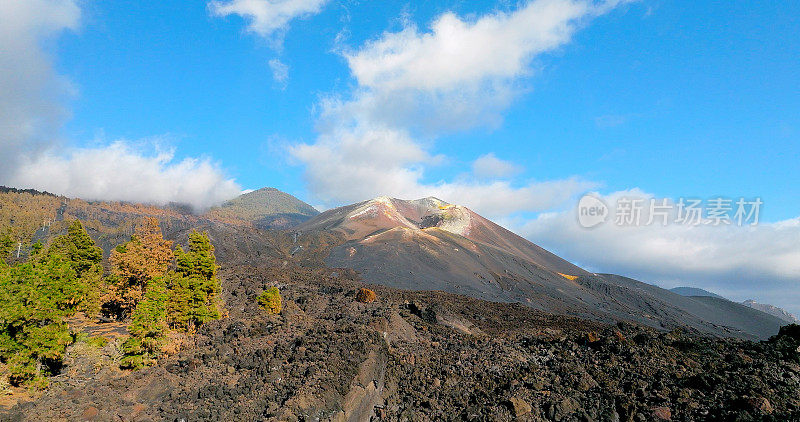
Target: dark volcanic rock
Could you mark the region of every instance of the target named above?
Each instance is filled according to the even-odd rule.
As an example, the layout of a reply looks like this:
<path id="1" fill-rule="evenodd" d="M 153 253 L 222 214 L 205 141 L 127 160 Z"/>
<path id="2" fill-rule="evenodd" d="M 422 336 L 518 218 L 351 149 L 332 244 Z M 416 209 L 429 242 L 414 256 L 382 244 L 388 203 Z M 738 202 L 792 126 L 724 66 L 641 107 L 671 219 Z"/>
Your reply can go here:
<path id="1" fill-rule="evenodd" d="M 792 420 L 800 417 L 800 358 L 796 350 L 800 343 L 797 328 L 789 326 L 767 342 L 708 338 L 681 331 L 663 333 L 631 324 L 607 325 L 539 312 L 523 306 L 488 302 L 437 292 L 407 292 L 371 285 L 381 299 L 368 305 L 353 300 L 354 292 L 363 285 L 355 274 L 343 269 L 332 270 L 284 266 L 278 260 L 275 266 L 223 268 L 223 295 L 231 316 L 203 327 L 192 344 L 154 367 L 131 373 L 89 372 L 88 378 L 58 377 L 40 399 L 6 411 L 1 420 L 77 420 L 96 414 L 96 420 L 362 420 L 379 417 L 384 421 L 423 420 L 646 420 Z M 267 316 L 255 303 L 254 296 L 267 283 L 280 285 L 289 312 Z M 458 329 L 452 321 L 477 329 L 471 332 Z"/>

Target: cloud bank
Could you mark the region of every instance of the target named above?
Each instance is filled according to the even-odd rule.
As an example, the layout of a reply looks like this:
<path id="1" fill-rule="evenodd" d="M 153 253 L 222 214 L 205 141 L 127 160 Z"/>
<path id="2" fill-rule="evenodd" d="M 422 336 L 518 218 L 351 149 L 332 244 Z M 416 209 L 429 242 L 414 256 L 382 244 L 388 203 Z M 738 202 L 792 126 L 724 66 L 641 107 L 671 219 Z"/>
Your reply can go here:
<path id="1" fill-rule="evenodd" d="M 755 296 L 796 312 L 800 312 L 800 291 L 796 288 L 800 282 L 800 218 L 773 223 L 761 223 L 757 226 L 719 225 L 688 226 L 675 224 L 657 224 L 635 227 L 619 226 L 610 221 L 590 229 L 583 228 L 578 222 L 575 208 L 560 212 L 542 214 L 534 220 L 514 225 L 518 232 L 564 257 L 596 271 L 609 272 L 631 276 L 645 281 L 658 283 L 666 287 L 685 286 L 698 286 L 737 300 L 743 300 Z M 649 199 L 652 195 L 637 189 L 612 193 L 602 197 L 607 204 L 614 204 L 619 197 L 630 196 Z M 646 207 L 642 215 L 642 222 L 647 221 L 648 214 Z"/>
<path id="2" fill-rule="evenodd" d="M 54 38 L 63 31 L 77 29 L 80 18 L 80 10 L 73 0 L 52 1 L 40 0 L 0 1 L 0 73 L 0 155 L 2 159 L 0 166 L 0 178 L 6 177 L 15 170 L 14 163 L 24 156 L 39 153 L 57 142 L 59 128 L 69 114 L 62 103 L 73 91 L 69 81 L 55 73 L 50 59 L 40 44 Z"/>
<path id="3" fill-rule="evenodd" d="M 31 161 L 24 161 L 11 181 L 14 186 L 21 186 L 91 200 L 96 199 L 145 203 L 166 204 L 173 202 L 191 205 L 198 211 L 234 197 L 241 193 L 241 188 L 231 179 L 225 178 L 219 166 L 207 159 L 188 158 L 181 160 L 175 160 L 174 150 L 166 151 L 157 151 L 152 154 L 147 154 L 133 148 L 124 142 L 119 141 L 101 148 L 81 148 L 70 150 L 67 154 L 45 153 Z"/>
<path id="4" fill-rule="evenodd" d="M 42 46 L 64 31 L 78 29 L 81 12 L 77 2 L 69 0 L 0 1 L 0 125 L 0 183 L 23 188 L 32 188 L 89 199 L 118 200 L 163 204 L 170 202 L 182 202 L 201 209 L 238 195 L 240 188 L 209 160 L 192 158 L 175 162 L 173 153 L 147 154 L 121 141 L 97 148 L 68 148 L 60 138 L 59 131 L 69 114 L 66 102 L 75 90 L 67 79 L 54 71 L 48 51 Z"/>
<path id="5" fill-rule="evenodd" d="M 426 32 L 411 24 L 399 32 L 388 32 L 356 49 L 341 48 L 341 54 L 346 60 L 357 86 L 349 100 L 324 104 L 323 118 L 341 121 L 351 120 L 415 129 L 429 136 L 484 125 L 494 126 L 501 122 L 503 113 L 519 95 L 527 92 L 526 79 L 535 73 L 537 57 L 556 50 L 569 43 L 577 29 L 585 22 L 601 13 L 600 7 L 589 2 L 562 0 L 535 0 L 513 11 L 490 13 L 473 20 L 459 17 L 452 13 L 445 13 L 434 20 Z"/>
<path id="6" fill-rule="evenodd" d="M 404 198 L 414 198 L 434 196 L 469 207 L 489 217 L 500 217 L 519 212 L 550 209 L 589 189 L 596 187 L 595 183 L 576 178 L 539 182 L 530 182 L 517 186 L 506 180 L 459 181 L 432 183 L 422 183 L 424 165 L 437 165 L 443 158 L 431 155 L 402 131 L 387 129 L 374 129 L 365 132 L 345 131 L 323 137 L 313 144 L 302 144 L 290 147 L 291 155 L 307 164 L 305 175 L 317 198 L 326 203 L 351 203 L 382 195 Z"/>

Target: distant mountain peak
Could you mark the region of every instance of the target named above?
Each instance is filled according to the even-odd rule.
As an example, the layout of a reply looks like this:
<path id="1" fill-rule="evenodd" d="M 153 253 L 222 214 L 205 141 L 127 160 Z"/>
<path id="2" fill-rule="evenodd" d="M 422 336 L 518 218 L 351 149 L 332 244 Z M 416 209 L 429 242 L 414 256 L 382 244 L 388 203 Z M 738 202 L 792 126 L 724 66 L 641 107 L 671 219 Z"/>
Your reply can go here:
<path id="1" fill-rule="evenodd" d="M 699 297 L 713 297 L 721 299 L 727 299 L 715 293 L 700 288 L 684 286 L 680 287 L 676 287 L 668 290 L 674 293 L 684 296 L 690 297 L 694 296 Z"/>
<path id="2" fill-rule="evenodd" d="M 796 316 L 781 308 L 768 304 L 759 303 L 752 299 L 742 301 L 742 304 L 749 307 L 769 314 L 789 323 L 800 323 L 800 320 Z"/>
<path id="3" fill-rule="evenodd" d="M 270 187 L 261 187 L 263 188 L 256 189 L 252 189 L 245 191 L 243 191 L 242 195 L 244 195 L 257 192 L 268 191 L 280 191 L 276 188 Z"/>
<path id="4" fill-rule="evenodd" d="M 399 204 L 412 204 L 416 206 L 434 208 L 432 207 L 448 206 L 452 206 L 453 204 L 432 196 L 410 200 L 401 199 L 389 196 L 383 195 L 363 202 L 360 204 L 369 204 L 380 203 L 385 204 L 388 206 L 396 206 Z"/>
<path id="5" fill-rule="evenodd" d="M 265 187 L 260 189 L 247 192 L 217 207 L 210 209 L 206 216 L 211 219 L 249 223 L 261 228 L 289 228 L 301 223 L 320 213 L 310 205 L 289 194 L 272 187 Z"/>

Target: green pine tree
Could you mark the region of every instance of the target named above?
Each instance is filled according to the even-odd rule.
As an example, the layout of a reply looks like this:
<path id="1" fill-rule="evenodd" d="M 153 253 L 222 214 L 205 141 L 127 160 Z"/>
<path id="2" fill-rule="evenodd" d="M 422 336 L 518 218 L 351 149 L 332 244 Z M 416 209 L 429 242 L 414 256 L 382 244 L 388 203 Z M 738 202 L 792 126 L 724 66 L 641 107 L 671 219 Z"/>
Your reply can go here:
<path id="1" fill-rule="evenodd" d="M 46 385 L 46 376 L 54 374 L 61 363 L 65 347 L 73 341 L 64 319 L 73 314 L 86 296 L 88 286 L 79 282 L 71 262 L 58 255 L 53 255 L 34 263 L 30 262 L 9 267 L 0 273 L 0 358 L 8 364 L 10 382 L 15 384 L 30 383 L 38 385 Z"/>
<path id="2" fill-rule="evenodd" d="M 90 313 L 97 312 L 99 305 L 99 291 L 102 280 L 102 253 L 77 220 L 69 226 L 68 234 L 55 239 L 45 253 L 41 253 L 40 248 L 34 248 L 35 252 L 27 262 L 13 265 L 0 264 L 0 360 L 6 363 L 9 380 L 14 384 L 25 384 L 41 387 L 47 386 L 47 377 L 56 373 L 61 365 L 65 348 L 74 341 L 65 320 L 80 310 Z"/>
<path id="3" fill-rule="evenodd" d="M 221 315 L 219 300 L 220 290 L 220 284 L 217 276 L 217 268 L 214 249 L 207 234 L 194 232 L 189 235 L 189 251 L 185 252 L 179 245 L 175 253 L 176 259 L 176 274 L 178 278 L 174 279 L 172 287 L 175 313 L 174 318 L 182 328 L 190 330 L 211 320 L 219 319 Z"/>
<path id="4" fill-rule="evenodd" d="M 131 322 L 129 328 L 131 335 L 123 344 L 122 350 L 124 355 L 120 366 L 124 368 L 136 369 L 154 364 L 157 359 L 166 340 L 166 336 L 169 330 L 167 323 L 167 303 L 170 295 L 164 279 L 160 277 L 149 281 L 145 297 L 138 303 L 131 317 Z"/>
<path id="5" fill-rule="evenodd" d="M 90 270 L 93 266 L 100 265 L 102 261 L 102 250 L 98 247 L 85 230 L 79 220 L 76 220 L 69 226 L 67 235 L 56 238 L 48 249 L 48 254 L 59 254 L 64 256 L 69 259 L 80 277 L 86 271 Z"/>

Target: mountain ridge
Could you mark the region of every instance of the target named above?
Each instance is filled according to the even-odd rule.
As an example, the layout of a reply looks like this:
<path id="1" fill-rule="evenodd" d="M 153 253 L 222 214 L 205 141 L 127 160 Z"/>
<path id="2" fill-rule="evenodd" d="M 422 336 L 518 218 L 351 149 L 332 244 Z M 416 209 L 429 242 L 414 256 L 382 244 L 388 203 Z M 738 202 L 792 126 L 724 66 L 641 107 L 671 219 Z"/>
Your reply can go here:
<path id="1" fill-rule="evenodd" d="M 761 311 L 774 316 L 789 323 L 793 323 L 797 324 L 800 323 L 800 319 L 796 316 L 792 314 L 784 309 L 770 304 L 760 303 L 752 299 L 749 299 L 742 302 L 741 301 L 742 305 Z"/>
<path id="2" fill-rule="evenodd" d="M 208 232 L 217 245 L 218 257 L 228 265 L 238 265 L 264 255 L 266 248 L 276 248 L 296 260 L 316 265 L 357 270 L 366 282 L 415 291 L 441 291 L 495 302 L 520 303 L 537 310 L 608 323 L 630 321 L 662 329 L 686 326 L 707 334 L 762 339 L 774 334 L 783 321 L 760 311 L 754 311 L 759 321 L 744 323 L 738 315 L 748 308 L 741 304 L 701 303 L 644 283 L 622 277 L 590 273 L 473 212 L 467 208 L 432 197 L 406 201 L 382 197 L 329 210 L 285 229 L 249 220 L 254 215 L 196 215 L 174 208 L 121 203 L 90 202 L 75 199 L 5 193 L 17 197 L 8 203 L 30 202 L 25 225 L 19 215 L 27 215 L 25 210 L 1 209 L 2 224 L 12 223 L 18 227 L 21 242 L 33 235 L 46 244 L 48 238 L 63 232 L 69 220 L 78 219 L 85 222 L 87 230 L 107 254 L 116 245 L 129 239 L 132 229 L 142 217 L 151 216 L 159 219 L 165 237 L 175 239 L 194 229 Z M 41 223 L 54 217 L 53 226 Z M 277 193 L 274 188 L 263 192 Z"/>
<path id="3" fill-rule="evenodd" d="M 727 299 L 722 296 L 716 294 L 712 292 L 699 288 L 687 286 L 679 286 L 668 290 L 682 296 L 703 296 L 714 297 L 722 299 Z"/>
<path id="4" fill-rule="evenodd" d="M 404 200 L 384 196 L 325 211 L 295 228 L 299 232 L 325 231 L 341 234 L 346 241 L 333 247 L 323 262 L 330 267 L 346 267 L 359 271 L 367 282 L 408 290 L 437 290 L 498 302 L 521 303 L 538 310 L 608 322 L 626 320 L 664 329 L 686 326 L 699 331 L 716 335 L 752 338 L 766 338 L 778 331 L 780 320 L 763 312 L 754 313 L 743 305 L 694 300 L 643 282 L 616 275 L 590 273 L 464 207 L 431 197 L 414 200 Z M 741 318 L 742 314 L 752 315 L 751 319 Z"/>

